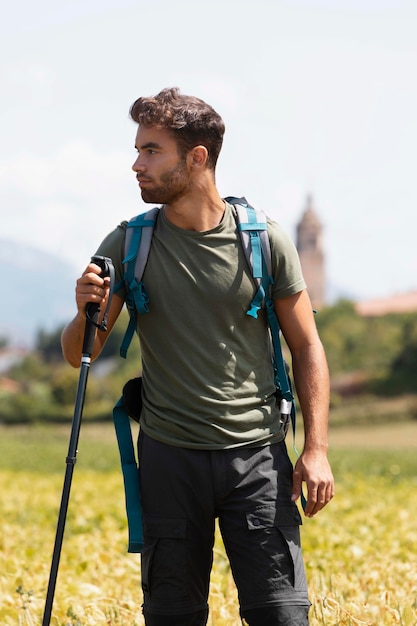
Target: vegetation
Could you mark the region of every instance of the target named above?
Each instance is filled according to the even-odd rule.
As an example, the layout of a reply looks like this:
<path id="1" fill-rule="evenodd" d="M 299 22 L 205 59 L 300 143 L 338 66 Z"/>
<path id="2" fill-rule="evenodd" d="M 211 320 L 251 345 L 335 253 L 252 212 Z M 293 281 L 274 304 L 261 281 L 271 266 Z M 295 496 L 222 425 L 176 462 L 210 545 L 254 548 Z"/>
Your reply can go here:
<path id="1" fill-rule="evenodd" d="M 335 305 L 325 309 L 317 315 L 317 326 L 326 350 L 332 375 L 336 380 L 353 380 L 354 392 L 371 393 L 383 396 L 390 396 L 402 393 L 416 393 L 417 355 L 417 317 L 415 313 L 389 314 L 379 317 L 362 317 L 356 311 L 353 302 L 342 300 Z"/>
<path id="2" fill-rule="evenodd" d="M 365 318 L 356 313 L 353 302 L 342 300 L 336 304 L 319 312 L 316 317 L 317 325 L 327 353 L 332 379 L 332 421 L 341 424 L 351 420 L 375 422 L 391 419 L 394 410 L 398 420 L 417 416 L 417 317 L 413 314 L 399 314 L 373 318 Z M 79 373 L 67 365 L 62 358 L 60 342 L 61 328 L 51 333 L 39 332 L 34 350 L 21 362 L 2 375 L 14 384 L 0 386 L 0 423 L 34 423 L 44 421 L 65 422 L 72 418 Z M 84 417 L 89 420 L 111 420 L 112 407 L 120 395 L 124 383 L 130 378 L 139 375 L 140 351 L 137 338 L 133 338 L 127 361 L 117 355 L 128 321 L 124 311 L 111 335 L 99 360 L 92 365 L 89 376 Z"/>
<path id="3" fill-rule="evenodd" d="M 312 603 L 311 626 L 414 626 L 417 622 L 417 573 L 414 556 L 417 550 L 417 537 L 414 512 L 417 506 L 417 475 L 416 434 L 417 424 L 413 424 L 414 437 L 410 437 L 408 447 L 398 447 L 395 428 L 387 429 L 387 438 L 380 449 L 352 448 L 349 430 L 345 429 L 343 447 L 332 447 L 331 460 L 336 478 L 337 492 L 333 501 L 315 519 L 305 520 L 302 529 L 303 546 Z M 78 461 L 75 469 L 54 602 L 52 626 L 142 626 L 139 556 L 126 553 L 127 533 L 123 494 L 123 483 L 112 425 L 85 424 L 81 432 Z M 63 481 L 69 425 L 0 427 L 0 515 L 3 523 L 0 541 L 0 623 L 5 626 L 39 625 L 42 618 Z M 221 540 L 217 534 L 214 556 L 215 560 L 211 581 L 209 626 L 240 626 L 236 592 Z"/>
<path id="4" fill-rule="evenodd" d="M 417 396 L 415 385 L 417 370 L 417 322 L 412 315 L 393 315 L 372 319 L 358 317 L 351 302 L 343 301 L 318 313 L 316 320 L 328 356 L 332 377 L 331 439 L 337 433 L 330 455 L 338 489 L 334 501 L 313 520 L 305 520 L 302 532 L 304 552 L 312 604 L 310 626 L 415 626 L 417 622 L 417 572 L 412 555 L 417 551 L 414 511 L 417 506 L 417 422 Z M 40 331 L 35 350 L 4 374 L 0 391 L 0 514 L 2 521 L 0 544 L 0 623 L 6 626 L 40 625 L 45 600 L 78 377 L 78 372 L 63 362 L 60 346 L 61 328 L 51 335 Z M 127 323 L 126 316 L 118 324 L 102 356 L 91 368 L 79 445 L 55 596 L 52 626 L 142 626 L 139 556 L 126 554 L 127 530 L 119 455 L 112 425 L 105 423 L 126 379 L 137 375 L 140 352 L 137 341 L 132 344 L 127 362 L 116 356 Z M 240 626 L 235 588 L 221 539 L 217 533 L 210 593 L 210 626 Z"/>
<path id="5" fill-rule="evenodd" d="M 2 375 L 18 384 L 10 389 L 0 389 L 0 422 L 11 424 L 21 423 L 54 422 L 65 422 L 72 419 L 79 376 L 79 370 L 72 368 L 63 360 L 60 341 L 62 327 L 50 334 L 41 331 L 38 336 L 35 349 L 30 353 L 17 365 L 12 366 L 8 372 Z M 125 311 L 112 332 L 100 357 L 91 367 L 89 372 L 85 406 L 82 416 L 88 420 L 110 420 L 112 413 L 112 408 L 121 393 L 124 383 L 130 378 L 138 375 L 140 366 L 140 349 L 137 338 L 133 339 L 126 361 L 117 355 L 128 321 Z"/>

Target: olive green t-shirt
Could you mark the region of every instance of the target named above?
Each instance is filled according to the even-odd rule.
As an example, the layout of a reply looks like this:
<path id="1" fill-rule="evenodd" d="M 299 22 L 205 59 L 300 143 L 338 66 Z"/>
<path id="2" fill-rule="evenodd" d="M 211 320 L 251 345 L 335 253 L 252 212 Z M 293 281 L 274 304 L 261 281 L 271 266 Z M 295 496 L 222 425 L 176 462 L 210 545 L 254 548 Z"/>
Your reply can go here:
<path id="1" fill-rule="evenodd" d="M 257 320 L 245 314 L 256 290 L 243 251 L 232 206 L 227 203 L 223 219 L 214 229 L 203 232 L 184 230 L 169 222 L 162 208 L 159 212 L 143 280 L 149 299 L 149 313 L 138 316 L 137 330 L 141 344 L 143 375 L 143 407 L 141 417 L 141 429 L 150 437 L 171 445 L 201 449 L 216 449 L 260 445 L 281 440 L 279 413 L 274 394 L 274 384 L 265 311 L 260 312 Z M 299 292 L 305 287 L 297 252 L 293 243 L 278 224 L 268 219 L 274 279 L 273 298 L 284 298 Z M 103 241 L 96 253 L 112 258 L 117 280 L 122 280 L 125 230 L 125 221 Z M 118 293 L 123 297 L 124 289 Z"/>

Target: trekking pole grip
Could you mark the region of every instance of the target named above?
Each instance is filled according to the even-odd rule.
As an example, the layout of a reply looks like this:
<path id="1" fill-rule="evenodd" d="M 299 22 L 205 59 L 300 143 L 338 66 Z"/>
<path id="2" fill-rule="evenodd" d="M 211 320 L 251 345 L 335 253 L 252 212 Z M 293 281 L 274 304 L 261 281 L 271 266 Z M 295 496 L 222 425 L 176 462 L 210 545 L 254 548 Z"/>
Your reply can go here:
<path id="1" fill-rule="evenodd" d="M 96 328 L 99 327 L 98 322 L 98 318 L 100 311 L 100 306 L 95 303 L 88 303 L 86 309 L 86 321 L 83 344 L 82 351 L 82 355 L 85 356 L 91 357 L 93 351 L 95 335 Z"/>
<path id="2" fill-rule="evenodd" d="M 93 351 L 95 334 L 95 329 L 97 328 L 103 331 L 107 331 L 107 317 L 114 285 L 114 277 L 115 273 L 112 261 L 110 258 L 97 255 L 91 257 L 91 262 L 99 266 L 101 269 L 100 277 L 105 278 L 110 276 L 110 287 L 106 310 L 104 314 L 103 320 L 99 325 L 98 320 L 100 309 L 100 305 L 96 303 L 91 302 L 86 305 L 86 324 L 82 352 L 83 357 L 91 357 Z"/>

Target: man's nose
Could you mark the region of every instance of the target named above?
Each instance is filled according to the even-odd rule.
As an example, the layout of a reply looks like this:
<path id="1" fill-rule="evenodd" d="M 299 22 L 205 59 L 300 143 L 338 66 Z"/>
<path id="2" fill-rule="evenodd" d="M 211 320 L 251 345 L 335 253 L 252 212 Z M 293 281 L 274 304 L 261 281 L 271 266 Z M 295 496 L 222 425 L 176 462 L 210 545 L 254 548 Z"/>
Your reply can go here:
<path id="1" fill-rule="evenodd" d="M 142 160 L 141 162 L 140 155 L 138 155 L 132 166 L 132 170 L 135 172 L 142 171 L 144 170 L 144 164 Z"/>

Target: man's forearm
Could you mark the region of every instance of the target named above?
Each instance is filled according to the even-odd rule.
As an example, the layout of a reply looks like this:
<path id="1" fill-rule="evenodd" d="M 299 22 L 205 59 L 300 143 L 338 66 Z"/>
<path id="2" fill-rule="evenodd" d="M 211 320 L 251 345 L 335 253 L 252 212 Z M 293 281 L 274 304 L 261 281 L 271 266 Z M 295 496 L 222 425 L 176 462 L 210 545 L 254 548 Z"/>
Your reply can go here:
<path id="1" fill-rule="evenodd" d="M 329 372 L 324 350 L 320 342 L 303 349 L 299 354 L 293 355 L 293 369 L 295 385 L 303 417 L 305 438 L 304 450 L 327 450 L 328 444 L 328 420 L 330 391 Z"/>
<path id="2" fill-rule="evenodd" d="M 61 338 L 61 343 L 63 355 L 67 362 L 74 367 L 79 367 L 81 362 L 82 349 L 84 340 L 86 322 L 86 318 L 78 314 L 64 329 Z"/>

